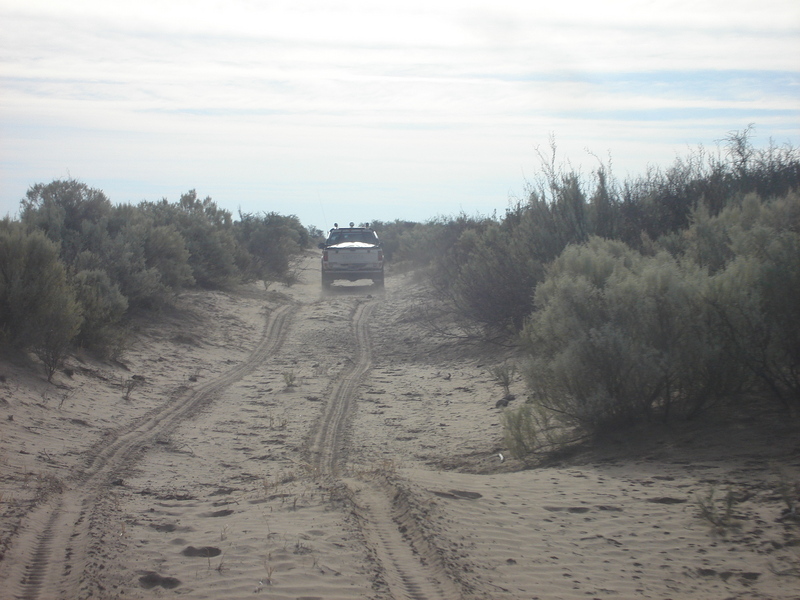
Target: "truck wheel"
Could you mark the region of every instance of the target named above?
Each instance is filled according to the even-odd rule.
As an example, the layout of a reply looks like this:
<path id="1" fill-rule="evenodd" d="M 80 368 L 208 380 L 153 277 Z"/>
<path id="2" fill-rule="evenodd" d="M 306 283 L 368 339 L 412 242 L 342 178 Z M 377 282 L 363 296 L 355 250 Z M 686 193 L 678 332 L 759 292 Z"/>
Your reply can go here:
<path id="1" fill-rule="evenodd" d="M 384 279 L 384 275 L 382 272 L 379 276 L 373 279 L 373 283 L 377 286 L 380 287 L 384 287 L 385 282 Z"/>
<path id="2" fill-rule="evenodd" d="M 327 289 L 331 287 L 332 281 L 332 279 L 323 274 L 321 278 L 321 283 L 323 288 Z"/>

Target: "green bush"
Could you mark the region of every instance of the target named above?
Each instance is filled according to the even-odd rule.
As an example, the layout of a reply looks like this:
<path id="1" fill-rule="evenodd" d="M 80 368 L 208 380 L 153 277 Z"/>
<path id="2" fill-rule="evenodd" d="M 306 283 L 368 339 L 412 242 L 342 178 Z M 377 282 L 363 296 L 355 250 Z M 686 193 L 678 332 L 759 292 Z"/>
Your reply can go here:
<path id="1" fill-rule="evenodd" d="M 504 436 L 504 442 L 512 456 L 522 461 L 527 462 L 545 447 L 543 427 L 534 410 L 534 404 L 526 403 L 518 407 L 505 410 L 502 415 L 502 421 Z"/>
<path id="2" fill-rule="evenodd" d="M 113 209 L 109 200 L 102 191 L 91 188 L 85 184 L 73 179 L 54 181 L 48 184 L 36 184 L 30 188 L 21 204 L 21 221 L 31 230 L 35 229 L 43 231 L 47 237 L 57 244 L 62 259 L 67 266 L 72 265 L 80 252 L 89 250 L 101 253 L 103 244 L 107 238 L 107 224 Z"/>
<path id="3" fill-rule="evenodd" d="M 526 463 L 531 463 L 539 457 L 562 448 L 574 440 L 569 439 L 569 429 L 559 424 L 558 415 L 552 410 L 530 399 L 518 407 L 506 409 L 502 415 L 502 421 L 505 445 L 512 456 Z"/>
<path id="4" fill-rule="evenodd" d="M 121 332 L 120 324 L 128 308 L 128 303 L 126 298 L 120 291 L 118 286 L 112 282 L 106 272 L 101 270 L 84 270 L 76 274 L 73 279 L 73 285 L 84 319 L 76 341 L 84 346 L 106 353 L 113 347 L 117 345 Z"/>
<path id="5" fill-rule="evenodd" d="M 194 190 L 182 195 L 177 203 L 162 202 L 113 205 L 103 193 L 71 178 L 32 186 L 21 203 L 20 221 L 0 220 L 0 270 L 0 344 L 33 350 L 44 360 L 50 376 L 73 342 L 105 352 L 118 345 L 129 309 L 154 309 L 172 301 L 177 293 L 189 286 L 224 288 L 254 276 L 290 281 L 293 260 L 308 244 L 309 232 L 295 216 L 283 217 L 272 212 L 261 217 L 243 216 L 243 223 L 234 223 L 229 212 L 220 208 L 209 198 L 199 199 Z"/>
<path id="6" fill-rule="evenodd" d="M 604 169 L 597 170 L 597 187 L 589 203 L 581 180 L 575 172 L 559 172 L 551 163 L 537 185 L 531 186 L 528 200 L 510 207 L 502 219 L 491 218 L 469 223 L 464 227 L 450 229 L 458 232 L 458 238 L 436 253 L 432 273 L 437 291 L 450 305 L 454 313 L 464 319 L 481 325 L 487 334 L 512 336 L 518 333 L 531 310 L 534 291 L 544 277 L 546 265 L 556 258 L 568 244 L 583 242 L 595 228 L 612 233 L 615 229 L 611 186 Z"/>
<path id="7" fill-rule="evenodd" d="M 43 360 L 49 380 L 79 331 L 82 321 L 79 305 L 67 281 L 66 270 L 59 258 L 59 249 L 40 231 L 26 233 L 21 225 L 5 221 L 0 229 L 0 329 L 4 343 L 19 348 L 32 350 Z"/>
<path id="8" fill-rule="evenodd" d="M 397 254 L 400 250 L 402 237 L 421 224 L 414 222 L 402 220 L 398 220 L 387 222 L 377 220 L 370 222 L 370 226 L 374 228 L 378 234 L 380 239 L 386 261 L 392 263 L 395 259 Z"/>
<path id="9" fill-rule="evenodd" d="M 237 247 L 231 213 L 218 207 L 209 196 L 200 201 L 194 189 L 182 195 L 177 203 L 169 203 L 165 198 L 159 202 L 144 202 L 139 205 L 139 211 L 150 220 L 155 227 L 168 226 L 179 232 L 184 241 L 192 276 L 197 286 L 209 289 L 223 289 L 235 284 L 241 279 L 236 263 Z"/>
<path id="10" fill-rule="evenodd" d="M 193 286 L 195 282 L 189 262 L 190 255 L 184 239 L 174 226 L 168 225 L 152 226 L 142 233 L 144 244 L 144 260 L 146 267 L 157 270 L 162 284 L 171 290 L 178 291 L 184 288 Z"/>
<path id="11" fill-rule="evenodd" d="M 237 263 L 244 278 L 254 280 L 293 282 L 296 277 L 293 266 L 296 259 L 309 244 L 309 233 L 295 216 L 283 216 L 273 212 L 259 215 L 240 213 L 240 219 L 233 225 L 239 250 Z"/>
<path id="12" fill-rule="evenodd" d="M 48 381 L 51 381 L 53 375 L 71 349 L 73 341 L 79 332 L 82 321 L 79 305 L 71 294 L 68 286 L 59 286 L 58 290 L 51 290 L 52 297 L 48 299 L 46 308 L 31 316 L 31 322 L 32 330 L 35 334 L 30 342 L 30 346 L 45 366 Z"/>
<path id="13" fill-rule="evenodd" d="M 521 336 L 530 358 L 526 379 L 537 403 L 559 416 L 561 423 L 593 433 L 644 421 L 692 417 L 725 394 L 742 386 L 739 371 L 731 366 L 711 327 L 708 307 L 703 303 L 708 281 L 703 272 L 692 265 L 683 265 L 665 253 L 652 257 L 642 255 L 619 242 L 593 238 L 585 245 L 568 247 L 551 266 L 547 279 L 536 288 L 536 310 L 527 322 Z"/>
<path id="14" fill-rule="evenodd" d="M 800 194 L 794 193 L 774 201 L 762 203 L 750 196 L 740 207 L 732 208 L 718 218 L 729 222 L 728 234 L 734 259 L 712 278 L 708 301 L 712 308 L 718 334 L 732 362 L 750 373 L 762 388 L 787 409 L 794 411 L 800 406 L 800 281 Z"/>
<path id="15" fill-rule="evenodd" d="M 544 274 L 544 265 L 533 252 L 527 239 L 519 228 L 509 233 L 500 224 L 492 224 L 480 235 L 469 231 L 471 249 L 452 281 L 451 288 L 456 305 L 463 316 L 485 326 L 488 331 L 504 332 L 508 335 L 519 331 L 526 316 L 531 313 L 534 288 Z"/>
<path id="16" fill-rule="evenodd" d="M 92 257 L 93 260 L 85 260 L 80 263 L 84 269 L 91 270 L 93 262 L 99 262 L 108 274 L 112 282 L 116 283 L 127 300 L 130 309 L 152 309 L 168 304 L 172 295 L 171 290 L 163 283 L 161 274 L 157 267 L 148 265 L 146 243 L 149 233 L 152 229 L 150 221 L 144 218 L 137 218 L 122 228 L 114 238 L 106 254 L 101 257 Z"/>

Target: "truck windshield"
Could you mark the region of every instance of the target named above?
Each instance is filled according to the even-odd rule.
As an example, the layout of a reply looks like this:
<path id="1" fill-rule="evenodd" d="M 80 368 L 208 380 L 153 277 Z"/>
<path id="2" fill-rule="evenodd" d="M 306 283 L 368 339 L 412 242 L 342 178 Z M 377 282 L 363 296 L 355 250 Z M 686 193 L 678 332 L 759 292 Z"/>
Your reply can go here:
<path id="1" fill-rule="evenodd" d="M 358 242 L 372 244 L 376 243 L 375 235 L 370 232 L 335 232 L 330 235 L 327 244 L 332 245 L 348 242 Z"/>

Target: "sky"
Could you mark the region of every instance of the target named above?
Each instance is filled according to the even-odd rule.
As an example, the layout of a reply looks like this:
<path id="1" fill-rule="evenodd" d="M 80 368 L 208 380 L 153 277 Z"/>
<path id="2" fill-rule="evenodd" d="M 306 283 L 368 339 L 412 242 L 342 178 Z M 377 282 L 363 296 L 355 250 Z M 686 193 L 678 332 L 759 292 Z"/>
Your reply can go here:
<path id="1" fill-rule="evenodd" d="M 644 174 L 648 167 L 666 167 L 700 147 L 716 151 L 724 137 L 753 123 L 752 142 L 800 145 L 800 3 L 796 0 L 608 0 L 544 2 L 536 0 L 147 0 L 126 3 L 103 0 L 0 0 L 0 216 L 15 216 L 29 186 L 72 177 L 103 191 L 113 203 L 172 200 L 192 189 L 235 214 L 273 212 L 298 216 L 302 223 L 328 229 L 335 221 L 426 220 L 440 216 L 501 214 L 535 179 L 554 139 L 560 162 L 589 175 L 604 162 L 619 180 Z"/>

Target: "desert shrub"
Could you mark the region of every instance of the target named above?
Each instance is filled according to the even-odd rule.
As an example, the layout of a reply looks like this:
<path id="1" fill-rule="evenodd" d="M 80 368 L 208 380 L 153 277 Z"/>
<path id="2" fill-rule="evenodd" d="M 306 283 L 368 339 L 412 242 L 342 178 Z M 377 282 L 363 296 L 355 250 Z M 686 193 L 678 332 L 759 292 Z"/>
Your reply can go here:
<path id="1" fill-rule="evenodd" d="M 501 421 L 503 428 L 505 446 L 513 457 L 529 464 L 556 451 L 563 449 L 567 445 L 580 440 L 574 436 L 572 429 L 561 425 L 556 412 L 529 398 L 526 402 L 515 408 L 506 409 L 502 415 Z"/>
<path id="2" fill-rule="evenodd" d="M 236 245 L 231 232 L 209 228 L 197 227 L 185 232 L 187 239 L 187 244 L 190 254 L 190 264 L 192 268 L 192 274 L 197 284 L 201 287 L 209 289 L 226 289 L 239 281 L 239 272 L 235 265 Z"/>
<path id="3" fill-rule="evenodd" d="M 25 349 L 32 349 L 43 361 L 50 379 L 79 330 L 82 320 L 79 306 L 67 281 L 66 270 L 59 257 L 59 250 L 55 243 L 47 239 L 42 231 L 25 232 L 22 226 L 7 224 L 0 231 L 0 331 L 6 344 Z"/>
<path id="4" fill-rule="evenodd" d="M 51 381 L 53 375 L 71 348 L 73 341 L 79 332 L 82 321 L 79 305 L 69 290 L 69 286 L 65 285 L 47 301 L 47 310 L 40 310 L 34 317 L 32 323 L 32 329 L 35 334 L 30 344 L 34 352 L 41 360 L 45 368 L 48 381 Z"/>
<path id="5" fill-rule="evenodd" d="M 147 264 L 146 242 L 151 226 L 147 219 L 135 219 L 123 227 L 115 237 L 106 254 L 101 257 L 89 255 L 82 255 L 78 263 L 84 270 L 92 270 L 94 264 L 99 263 L 108 274 L 112 282 L 118 285 L 121 292 L 126 298 L 130 309 L 148 309 L 157 308 L 169 303 L 172 296 L 171 291 L 163 282 L 161 274 L 157 268 Z"/>
<path id="6" fill-rule="evenodd" d="M 516 364 L 505 362 L 503 363 L 489 368 L 489 374 L 498 384 L 502 386 L 506 396 L 510 395 L 510 387 L 516 375 L 517 371 Z"/>
<path id="7" fill-rule="evenodd" d="M 654 416 L 666 420 L 672 417 L 692 418 L 722 398 L 739 391 L 744 383 L 740 370 L 731 364 L 712 326 L 713 322 L 705 299 L 709 281 L 705 271 L 692 264 L 680 263 L 664 252 L 652 257 L 644 257 L 638 269 L 617 280 L 615 276 L 606 290 L 606 298 L 613 308 L 611 321 L 622 324 L 626 336 L 641 345 L 656 374 L 654 390 L 644 407 L 648 418 Z"/>
<path id="8" fill-rule="evenodd" d="M 402 237 L 420 224 L 415 222 L 403 220 L 398 220 L 387 222 L 378 220 L 370 222 L 370 226 L 374 228 L 378 234 L 380 239 L 386 261 L 389 262 L 394 261 L 396 255 L 400 249 Z"/>
<path id="9" fill-rule="evenodd" d="M 147 268 L 158 270 L 160 282 L 172 291 L 178 291 L 186 287 L 191 287 L 195 282 L 189 262 L 190 255 L 183 237 L 172 225 L 149 226 L 141 233 L 144 243 L 144 262 Z"/>
<path id="10" fill-rule="evenodd" d="M 461 230 L 456 243 L 450 245 L 434 262 L 435 267 L 432 271 L 440 297 L 445 298 L 454 312 L 462 318 L 479 324 L 494 338 L 498 332 L 508 336 L 516 334 L 531 311 L 534 291 L 544 277 L 546 265 L 556 258 L 568 244 L 583 242 L 597 228 L 608 234 L 616 230 L 612 184 L 604 167 L 595 172 L 597 187 L 588 202 L 586 185 L 575 171 L 556 168 L 554 158 L 549 162 L 543 159 L 544 173 L 529 187 L 527 200 L 512 205 L 501 219 L 485 219 Z"/>
<path id="11" fill-rule="evenodd" d="M 141 212 L 149 217 L 155 226 L 171 226 L 182 236 L 189 254 L 188 262 L 192 270 L 192 276 L 198 286 L 210 289 L 221 289 L 229 287 L 241 279 L 236 263 L 237 247 L 231 213 L 218 207 L 209 196 L 200 201 L 195 190 L 191 190 L 180 197 L 178 203 L 170 203 L 165 199 L 159 202 L 144 202 L 139 205 Z"/>
<path id="12" fill-rule="evenodd" d="M 48 184 L 35 184 L 26 192 L 26 198 L 21 201 L 20 219 L 28 228 L 41 230 L 58 245 L 61 258 L 67 265 L 71 265 L 82 250 L 100 251 L 100 247 L 107 238 L 107 222 L 112 210 L 112 205 L 103 192 L 73 179 L 54 181 Z"/>
<path id="13" fill-rule="evenodd" d="M 460 240 L 460 246 L 465 248 L 456 255 L 457 262 L 449 267 L 449 291 L 453 308 L 465 318 L 481 324 L 489 332 L 503 332 L 507 335 L 516 334 L 531 311 L 534 290 L 544 276 L 545 268 L 569 243 L 585 241 L 590 225 L 585 195 L 579 176 L 574 172 L 560 172 L 550 165 L 538 186 L 531 186 L 527 202 L 519 202 L 508 209 L 502 219 L 486 221 L 482 228 L 474 228 L 465 233 L 469 238 Z"/>
<path id="14" fill-rule="evenodd" d="M 596 171 L 596 186 L 591 195 L 587 209 L 589 224 L 589 231 L 594 235 L 607 239 L 619 239 L 619 219 L 618 200 L 619 194 L 615 187 L 615 183 L 607 167 L 601 166 Z"/>
<path id="15" fill-rule="evenodd" d="M 783 196 L 800 186 L 800 151 L 792 146 L 776 146 L 771 140 L 766 147 L 756 148 L 751 144 L 753 129 L 751 125 L 744 130 L 730 132 L 715 154 L 702 148 L 678 158 L 666 169 L 651 167 L 645 174 L 625 181 L 616 204 L 619 210 L 616 221 L 618 237 L 633 247 L 641 249 L 643 236 L 653 241 L 688 228 L 696 211 L 703 208 L 712 218 L 747 194 L 754 193 L 764 198 Z"/>
<path id="16" fill-rule="evenodd" d="M 453 303 L 463 317 L 481 324 L 489 331 L 515 333 L 520 329 L 525 318 L 532 309 L 533 290 L 544 273 L 543 263 L 532 251 L 526 237 L 519 227 L 508 234 L 499 224 L 492 223 L 480 235 L 472 231 L 468 232 L 470 249 L 465 260 L 454 274 L 450 287 Z M 466 240 L 461 239 L 462 245 L 467 245 Z"/>
<path id="17" fill-rule="evenodd" d="M 155 306 L 163 303 L 171 286 L 177 289 L 182 285 L 191 284 L 192 280 L 187 263 L 189 256 L 182 239 L 174 228 L 154 226 L 153 218 L 140 209 L 129 205 L 114 207 L 103 193 L 71 178 L 32 186 L 22 202 L 21 220 L 28 228 L 42 231 L 58 245 L 60 257 L 73 275 L 85 271 L 104 271 L 133 307 Z M 87 333 L 90 338 L 95 334 Z"/>
<path id="18" fill-rule="evenodd" d="M 495 218 L 479 217 L 473 218 L 462 214 L 456 218 L 434 220 L 404 232 L 400 239 L 400 247 L 396 254 L 397 260 L 410 266 L 426 268 L 434 294 L 448 308 L 448 312 L 456 319 L 480 325 L 493 332 L 510 332 L 530 310 L 532 294 L 532 280 L 543 272 L 538 261 L 530 250 L 530 242 L 538 238 L 525 234 L 521 228 L 514 230 Z"/>
<path id="19" fill-rule="evenodd" d="M 647 420 L 694 416 L 723 394 L 740 386 L 738 371 L 730 366 L 719 344 L 715 344 L 702 300 L 707 279 L 699 268 L 683 265 L 664 252 L 652 257 L 642 255 L 622 243 L 593 238 L 585 245 L 568 247 L 551 266 L 547 279 L 536 288 L 536 309 L 526 324 L 521 337 L 530 359 L 525 377 L 537 403 L 556 414 L 562 424 L 594 433 Z"/>
<path id="20" fill-rule="evenodd" d="M 695 211 L 692 224 L 681 236 L 672 238 L 671 252 L 707 269 L 711 276 L 705 301 L 711 311 L 709 317 L 715 332 L 715 341 L 725 352 L 730 363 L 750 373 L 763 389 L 788 408 L 796 404 L 800 390 L 798 368 L 800 361 L 800 308 L 796 299 L 800 289 L 800 196 L 795 192 L 780 198 L 765 200 L 753 193 L 733 200 L 714 217 L 702 208 Z"/>
<path id="21" fill-rule="evenodd" d="M 708 301 L 712 308 L 718 333 L 731 361 L 750 372 L 765 390 L 785 408 L 795 411 L 800 403 L 800 302 L 800 237 L 800 195 L 791 194 L 780 200 L 735 211 L 740 214 L 742 226 L 730 229 L 731 245 L 736 256 L 725 268 L 713 277 Z"/>
<path id="22" fill-rule="evenodd" d="M 545 444 L 542 433 L 543 428 L 536 417 L 532 404 L 526 403 L 516 408 L 507 409 L 503 412 L 501 421 L 503 426 L 505 446 L 515 458 L 527 462 L 539 452 Z"/>
<path id="23" fill-rule="evenodd" d="M 240 212 L 240 219 L 235 223 L 234 228 L 239 249 L 237 263 L 242 274 L 247 279 L 292 282 L 296 276 L 292 267 L 296 259 L 309 244 L 310 239 L 308 231 L 295 216 L 285 216 L 273 212 L 255 215 Z"/>
<path id="24" fill-rule="evenodd" d="M 398 247 L 393 252 L 395 262 L 404 263 L 413 268 L 429 269 L 434 283 L 449 281 L 449 274 L 454 266 L 460 264 L 465 248 L 463 243 L 458 243 L 463 233 L 472 230 L 480 230 L 486 226 L 488 219 L 481 217 L 471 217 L 463 213 L 453 217 L 438 217 L 417 225 L 402 232 L 399 236 Z"/>
<path id="25" fill-rule="evenodd" d="M 697 496 L 697 504 L 699 511 L 699 516 L 710 523 L 717 531 L 724 533 L 731 529 L 739 528 L 741 524 L 734 510 L 737 503 L 737 496 L 732 489 L 728 489 L 723 499 L 718 497 L 716 488 L 712 486 L 705 496 Z"/>
<path id="26" fill-rule="evenodd" d="M 112 282 L 106 272 L 101 270 L 85 270 L 77 273 L 73 278 L 72 283 L 84 319 L 76 341 L 84 346 L 106 352 L 116 345 L 121 334 L 120 325 L 128 307 L 128 302 L 126 298 L 120 291 L 118 286 Z"/>

